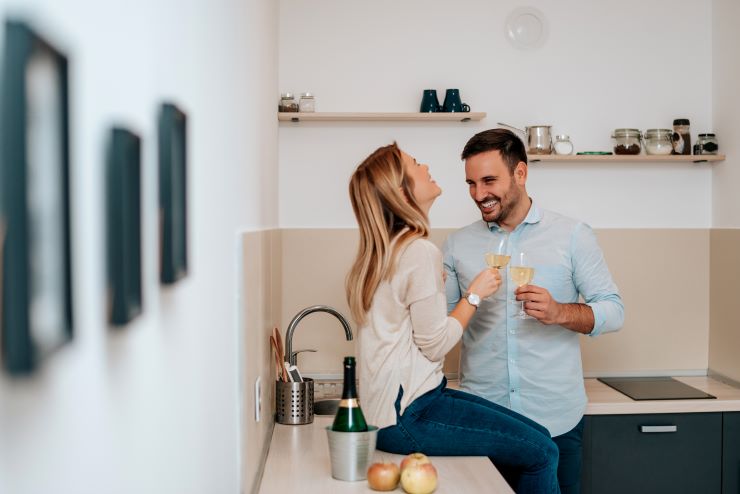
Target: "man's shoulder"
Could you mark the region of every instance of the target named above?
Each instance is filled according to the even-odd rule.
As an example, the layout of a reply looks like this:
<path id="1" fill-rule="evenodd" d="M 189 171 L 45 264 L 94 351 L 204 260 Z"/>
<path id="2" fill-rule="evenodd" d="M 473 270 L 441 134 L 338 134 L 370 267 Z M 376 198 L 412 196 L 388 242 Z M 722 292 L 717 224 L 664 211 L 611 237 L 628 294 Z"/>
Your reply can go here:
<path id="1" fill-rule="evenodd" d="M 541 209 L 542 219 L 543 223 L 550 225 L 553 225 L 571 230 L 583 225 L 588 226 L 583 221 L 551 210 Z"/>

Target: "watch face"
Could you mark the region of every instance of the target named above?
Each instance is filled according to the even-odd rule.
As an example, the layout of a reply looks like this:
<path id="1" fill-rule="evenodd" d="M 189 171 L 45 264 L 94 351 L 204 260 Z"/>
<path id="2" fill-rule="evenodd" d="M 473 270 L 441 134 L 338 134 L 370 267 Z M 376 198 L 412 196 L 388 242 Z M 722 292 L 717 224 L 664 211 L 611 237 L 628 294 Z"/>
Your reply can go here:
<path id="1" fill-rule="evenodd" d="M 478 306 L 480 302 L 480 297 L 476 294 L 472 293 L 468 295 L 467 300 L 471 305 Z"/>

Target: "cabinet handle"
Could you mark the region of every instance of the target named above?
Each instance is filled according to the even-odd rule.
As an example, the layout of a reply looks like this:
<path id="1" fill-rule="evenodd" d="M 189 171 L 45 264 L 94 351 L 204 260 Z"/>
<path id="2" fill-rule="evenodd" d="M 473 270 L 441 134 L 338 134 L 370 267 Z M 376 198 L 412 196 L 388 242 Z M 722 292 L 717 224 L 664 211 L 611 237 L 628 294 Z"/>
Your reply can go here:
<path id="1" fill-rule="evenodd" d="M 677 432 L 677 425 L 670 425 L 648 426 L 644 425 L 639 427 L 642 433 L 670 433 Z"/>

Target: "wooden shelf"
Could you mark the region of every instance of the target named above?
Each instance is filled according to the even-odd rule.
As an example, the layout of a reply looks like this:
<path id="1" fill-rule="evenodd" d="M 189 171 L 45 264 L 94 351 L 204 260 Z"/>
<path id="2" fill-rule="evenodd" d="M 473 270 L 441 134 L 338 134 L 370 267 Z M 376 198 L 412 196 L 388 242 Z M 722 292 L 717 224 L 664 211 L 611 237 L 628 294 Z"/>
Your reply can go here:
<path id="1" fill-rule="evenodd" d="M 300 121 L 397 121 L 406 122 L 410 121 L 423 122 L 440 122 L 457 121 L 461 122 L 472 121 L 479 121 L 486 117 L 486 112 L 461 112 L 449 113 L 445 112 L 427 113 L 380 113 L 346 112 L 336 112 L 332 113 L 328 112 L 302 113 L 298 112 L 278 112 L 278 121 L 302 122 Z"/>
<path id="2" fill-rule="evenodd" d="M 705 155 L 528 155 L 529 163 L 544 162 L 636 162 L 667 163 L 693 162 L 695 163 L 724 161 L 726 156 L 722 154 L 712 155 Z"/>

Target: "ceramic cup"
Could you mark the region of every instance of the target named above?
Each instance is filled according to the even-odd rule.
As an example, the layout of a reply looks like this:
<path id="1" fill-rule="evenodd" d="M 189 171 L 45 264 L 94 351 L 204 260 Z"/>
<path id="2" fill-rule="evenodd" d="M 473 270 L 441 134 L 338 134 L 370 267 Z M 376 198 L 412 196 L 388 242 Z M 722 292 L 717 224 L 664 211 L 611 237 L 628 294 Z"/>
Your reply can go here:
<path id="1" fill-rule="evenodd" d="M 438 99 L 436 90 L 432 89 L 423 89 L 423 95 L 419 111 L 423 113 L 432 112 L 437 112 L 441 111 L 441 107 Z"/>
<path id="2" fill-rule="evenodd" d="M 447 89 L 445 99 L 443 105 L 443 112 L 470 112 L 470 108 L 466 103 L 462 103 L 459 91 L 459 89 Z"/>

